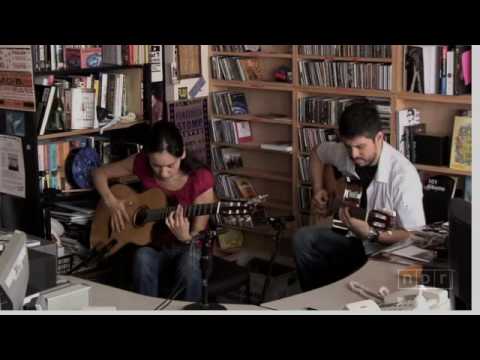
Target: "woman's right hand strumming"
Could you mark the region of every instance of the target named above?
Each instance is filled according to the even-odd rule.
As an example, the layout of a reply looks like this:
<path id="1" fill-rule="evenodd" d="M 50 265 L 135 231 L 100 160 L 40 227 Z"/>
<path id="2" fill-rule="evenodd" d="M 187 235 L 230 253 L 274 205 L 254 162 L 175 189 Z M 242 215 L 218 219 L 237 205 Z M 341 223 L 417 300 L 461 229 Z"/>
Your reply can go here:
<path id="1" fill-rule="evenodd" d="M 130 222 L 128 212 L 127 214 L 126 206 L 128 205 L 126 200 L 120 200 L 114 197 L 113 197 L 105 201 L 105 203 L 111 214 L 110 223 L 113 232 L 119 232 L 123 230 L 127 225 Z"/>

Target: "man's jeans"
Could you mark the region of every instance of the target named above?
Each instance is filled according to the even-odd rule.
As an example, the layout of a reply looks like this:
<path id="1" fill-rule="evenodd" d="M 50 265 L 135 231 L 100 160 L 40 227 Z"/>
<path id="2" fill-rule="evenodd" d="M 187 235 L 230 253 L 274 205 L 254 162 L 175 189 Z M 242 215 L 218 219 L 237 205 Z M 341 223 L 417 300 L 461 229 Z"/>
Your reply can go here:
<path id="1" fill-rule="evenodd" d="M 299 229 L 295 234 L 293 239 L 296 265 L 301 287 L 303 291 L 311 290 L 337 281 L 349 275 L 364 265 L 367 260 L 362 242 L 356 238 L 348 238 L 327 228 L 320 226 L 310 226 Z"/>
<path id="2" fill-rule="evenodd" d="M 194 244 L 189 246 L 166 248 L 159 251 L 147 246 L 139 248 L 134 255 L 133 268 L 133 279 L 134 291 L 145 295 L 157 297 L 168 297 L 173 289 L 181 284 L 184 288 L 182 300 L 191 301 L 201 301 L 201 291 L 200 248 Z"/>

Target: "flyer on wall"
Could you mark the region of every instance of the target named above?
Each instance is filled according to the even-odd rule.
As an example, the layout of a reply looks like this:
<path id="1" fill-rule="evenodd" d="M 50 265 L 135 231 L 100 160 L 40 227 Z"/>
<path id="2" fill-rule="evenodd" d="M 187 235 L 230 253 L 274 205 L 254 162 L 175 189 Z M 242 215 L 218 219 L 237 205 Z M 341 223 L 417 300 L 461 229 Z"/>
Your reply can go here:
<path id="1" fill-rule="evenodd" d="M 0 193 L 3 193 L 24 198 L 26 197 L 25 182 L 25 172 L 23 152 L 22 141 L 20 137 L 4 135 L 0 135 Z"/>
<path id="2" fill-rule="evenodd" d="M 35 95 L 33 77 L 32 52 L 30 45 L 0 45 L 0 108 L 4 109 L 35 112 Z"/>

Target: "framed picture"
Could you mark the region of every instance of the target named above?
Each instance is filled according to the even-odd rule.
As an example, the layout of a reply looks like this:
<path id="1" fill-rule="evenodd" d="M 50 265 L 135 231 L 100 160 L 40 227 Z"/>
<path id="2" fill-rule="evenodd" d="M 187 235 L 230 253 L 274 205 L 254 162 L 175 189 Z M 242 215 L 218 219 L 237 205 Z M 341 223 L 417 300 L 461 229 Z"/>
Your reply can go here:
<path id="1" fill-rule="evenodd" d="M 178 89 L 178 99 L 181 100 L 188 100 L 188 88 L 186 87 L 181 87 L 179 88 Z"/>
<path id="2" fill-rule="evenodd" d="M 467 116 L 455 116 L 454 121 L 454 126 L 452 139 L 450 163 L 450 168 L 466 171 L 471 171 L 472 165 L 472 118 Z"/>
<path id="3" fill-rule="evenodd" d="M 202 73 L 201 68 L 201 45 L 177 45 L 177 61 L 178 79 L 184 79 L 201 77 Z"/>

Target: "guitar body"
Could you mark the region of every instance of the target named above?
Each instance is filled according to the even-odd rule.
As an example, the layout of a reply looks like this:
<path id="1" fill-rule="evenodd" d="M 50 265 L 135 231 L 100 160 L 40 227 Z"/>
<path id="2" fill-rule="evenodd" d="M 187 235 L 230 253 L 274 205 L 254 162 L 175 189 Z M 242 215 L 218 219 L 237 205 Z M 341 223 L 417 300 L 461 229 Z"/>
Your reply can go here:
<path id="1" fill-rule="evenodd" d="M 129 242 L 140 246 L 150 245 L 155 248 L 160 248 L 172 245 L 179 242 L 165 224 L 165 219 L 171 212 L 175 211 L 177 203 L 172 199 L 167 198 L 163 191 L 157 188 L 150 189 L 142 193 L 138 193 L 126 185 L 117 184 L 111 187 L 112 192 L 117 199 L 125 201 L 129 221 L 121 232 L 112 232 L 110 223 L 111 219 L 110 212 L 102 198 L 99 202 L 91 228 L 90 237 L 90 247 L 97 251 L 112 255 Z M 227 217 L 249 218 L 262 208 L 260 204 L 265 201 L 267 195 L 261 195 L 251 199 L 238 199 L 205 204 L 193 204 L 184 208 L 184 215 L 190 219 L 198 216 L 213 215 Z"/>
<path id="2" fill-rule="evenodd" d="M 141 246 L 147 245 L 152 241 L 152 237 L 155 232 L 152 231 L 155 223 L 151 222 L 138 227 L 133 223 L 138 210 L 143 208 L 154 209 L 164 208 L 168 206 L 167 196 L 159 189 L 153 188 L 142 193 L 138 193 L 126 185 L 117 184 L 111 187 L 111 191 L 117 199 L 123 200 L 127 200 L 126 208 L 130 220 L 123 231 L 112 233 L 110 225 L 110 212 L 102 198 L 97 206 L 94 220 L 92 224 L 90 236 L 90 244 L 92 249 L 101 250 L 115 240 L 115 244 L 109 252 L 113 254 L 128 243 L 132 243 Z"/>
<path id="3" fill-rule="evenodd" d="M 342 197 L 346 187 L 346 182 L 344 177 L 336 178 L 334 170 L 331 165 L 325 165 L 324 172 L 324 186 L 327 191 L 329 195 L 329 202 L 334 202 L 338 200 Z M 316 211 L 312 203 L 309 221 L 311 225 L 321 225 L 326 227 L 330 227 L 333 219 L 333 214 L 327 217 L 319 215 Z"/>
<path id="4" fill-rule="evenodd" d="M 331 229 L 344 235 L 348 233 L 349 229 L 339 218 L 338 211 L 340 207 L 348 207 L 350 216 L 354 218 L 366 221 L 371 226 L 379 230 L 384 231 L 393 228 L 396 215 L 394 211 L 373 209 L 369 212 L 367 219 L 366 210 L 360 207 L 362 194 L 362 188 L 361 183 L 357 180 L 350 178 L 341 177 L 336 180 L 334 171 L 332 166 L 326 164 L 324 176 L 324 186 L 329 195 L 328 206 L 332 215 L 325 217 L 319 216 L 312 203 L 310 221 L 310 225 L 322 225 Z"/>

